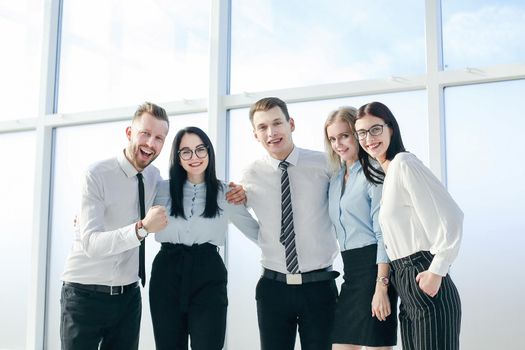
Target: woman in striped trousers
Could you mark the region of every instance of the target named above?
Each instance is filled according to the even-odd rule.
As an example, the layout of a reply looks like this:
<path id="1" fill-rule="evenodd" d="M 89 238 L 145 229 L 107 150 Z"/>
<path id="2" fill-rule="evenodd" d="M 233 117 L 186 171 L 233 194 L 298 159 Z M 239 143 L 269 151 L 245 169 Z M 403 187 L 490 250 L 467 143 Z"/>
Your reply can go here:
<path id="1" fill-rule="evenodd" d="M 358 110 L 355 135 L 358 139 L 361 147 L 359 153 L 367 179 L 383 180 L 382 202 L 379 217 L 387 254 L 391 261 L 391 282 L 398 292 L 401 301 L 399 315 L 403 350 L 458 350 L 461 318 L 461 304 L 458 292 L 449 275 L 450 267 L 457 256 L 462 235 L 463 213 L 442 184 L 422 162 L 414 155 L 405 151 L 397 121 L 387 106 L 378 102 L 372 102 L 363 106 Z M 375 167 L 371 157 L 378 161 L 382 168 Z"/>

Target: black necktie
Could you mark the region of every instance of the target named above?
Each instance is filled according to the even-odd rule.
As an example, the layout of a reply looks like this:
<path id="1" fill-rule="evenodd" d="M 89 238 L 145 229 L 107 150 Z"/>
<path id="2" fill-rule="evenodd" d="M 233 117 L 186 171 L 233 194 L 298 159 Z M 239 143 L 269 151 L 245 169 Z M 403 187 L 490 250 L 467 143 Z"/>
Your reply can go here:
<path id="1" fill-rule="evenodd" d="M 281 227 L 280 242 L 285 246 L 285 257 L 287 270 L 291 273 L 298 273 L 299 271 L 295 241 L 295 236 L 293 220 L 293 215 L 291 199 L 289 176 L 287 170 L 289 163 L 283 160 L 279 165 L 279 167 L 282 171 L 281 178 L 281 205 L 282 209 L 281 220 Z"/>
<path id="2" fill-rule="evenodd" d="M 141 280 L 142 286 L 144 287 L 146 281 L 145 262 L 145 239 L 142 239 L 141 244 L 139 250 L 139 269 L 138 274 Z M 144 219 L 145 215 L 145 202 L 144 187 L 143 176 L 141 173 L 137 173 L 138 183 L 139 198 L 140 212 L 140 220 Z"/>

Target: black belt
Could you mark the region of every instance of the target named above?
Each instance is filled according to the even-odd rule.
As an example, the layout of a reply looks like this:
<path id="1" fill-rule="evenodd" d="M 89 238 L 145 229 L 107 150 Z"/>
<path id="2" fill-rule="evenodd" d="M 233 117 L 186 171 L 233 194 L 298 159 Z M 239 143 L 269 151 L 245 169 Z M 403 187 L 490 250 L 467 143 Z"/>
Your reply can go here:
<path id="1" fill-rule="evenodd" d="M 196 253 L 200 251 L 205 251 L 207 250 L 219 252 L 220 248 L 217 246 L 210 243 L 194 244 L 190 246 L 182 244 L 176 244 L 165 242 L 161 242 L 161 249 L 171 253 L 185 251 L 189 252 Z"/>
<path id="2" fill-rule="evenodd" d="M 120 295 L 125 293 L 133 289 L 138 287 L 139 285 L 138 281 L 127 285 L 121 286 L 117 286 L 95 285 L 90 285 L 71 282 L 65 282 L 62 284 L 69 286 L 82 290 L 87 291 L 100 293 L 112 295 Z"/>
<path id="3" fill-rule="evenodd" d="M 318 282 L 323 281 L 332 280 L 336 278 L 340 275 L 339 272 L 332 270 L 332 265 L 326 268 L 303 273 L 293 274 L 286 274 L 264 268 L 262 275 L 265 278 L 285 283 L 289 285 L 298 285 L 306 283 Z"/>
<path id="4" fill-rule="evenodd" d="M 395 270 L 400 270 L 412 266 L 424 266 L 428 267 L 432 261 L 434 256 L 428 251 L 419 251 L 408 256 L 394 260 L 390 262 L 391 267 Z"/>

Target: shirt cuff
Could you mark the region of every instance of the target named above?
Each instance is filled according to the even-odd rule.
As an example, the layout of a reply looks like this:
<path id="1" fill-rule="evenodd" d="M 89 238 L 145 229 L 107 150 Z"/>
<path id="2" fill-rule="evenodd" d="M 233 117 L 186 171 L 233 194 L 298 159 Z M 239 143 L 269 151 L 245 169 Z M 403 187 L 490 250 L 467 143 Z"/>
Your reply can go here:
<path id="1" fill-rule="evenodd" d="M 129 249 L 134 248 L 140 246 L 141 242 L 138 238 L 137 236 L 136 229 L 136 222 L 133 223 L 125 227 L 124 228 L 124 229 L 126 233 L 126 241 L 129 245 Z"/>
<path id="2" fill-rule="evenodd" d="M 377 249 L 376 264 L 383 263 L 390 263 L 390 259 L 389 259 L 385 249 L 383 245 L 379 243 L 378 242 Z"/>
<path id="3" fill-rule="evenodd" d="M 443 257 L 436 255 L 435 255 L 430 266 L 428 270 L 433 273 L 442 276 L 446 276 L 449 270 L 451 264 L 446 261 Z"/>

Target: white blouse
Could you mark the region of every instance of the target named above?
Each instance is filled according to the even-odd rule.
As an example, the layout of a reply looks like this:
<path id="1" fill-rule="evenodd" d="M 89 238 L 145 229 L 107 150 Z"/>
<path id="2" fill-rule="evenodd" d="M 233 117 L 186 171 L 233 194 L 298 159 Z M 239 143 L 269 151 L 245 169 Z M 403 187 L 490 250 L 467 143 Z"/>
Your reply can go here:
<path id="1" fill-rule="evenodd" d="M 391 261 L 408 256 L 419 251 L 429 251 L 435 255 L 428 270 L 443 277 L 447 274 L 451 265 L 457 256 L 462 235 L 463 213 L 442 184 L 424 164 L 414 155 L 410 153 L 398 153 L 389 165 L 384 182 L 381 208 L 379 218 L 387 253 Z"/>

